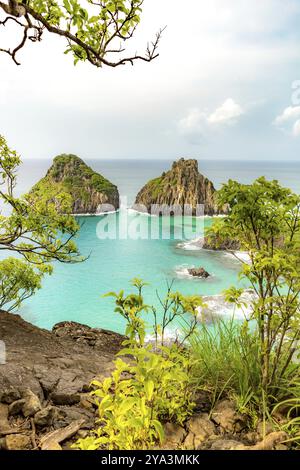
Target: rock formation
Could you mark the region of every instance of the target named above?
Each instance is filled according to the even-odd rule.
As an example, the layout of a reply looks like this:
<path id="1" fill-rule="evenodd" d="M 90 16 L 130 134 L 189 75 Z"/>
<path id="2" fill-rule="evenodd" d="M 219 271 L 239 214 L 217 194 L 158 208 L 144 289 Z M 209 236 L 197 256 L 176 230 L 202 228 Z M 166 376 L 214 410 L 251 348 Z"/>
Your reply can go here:
<path id="1" fill-rule="evenodd" d="M 31 439 L 34 430 L 36 442 L 39 448 L 59 448 L 58 444 L 79 431 L 87 434 L 89 429 L 95 428 L 96 412 L 93 400 L 89 393 L 91 380 L 96 377 L 102 380 L 110 375 L 114 368 L 115 355 L 120 349 L 125 337 L 113 332 L 93 328 L 73 322 L 64 322 L 55 326 L 52 332 L 41 329 L 24 321 L 19 315 L 8 313 L 0 310 L 0 337 L 6 348 L 6 363 L 0 365 L 0 449 L 31 449 L 36 446 Z"/>
<path id="2" fill-rule="evenodd" d="M 206 279 L 211 276 L 210 275 L 203 267 L 199 267 L 201 268 L 190 268 L 188 269 L 188 273 L 194 277 L 197 277 L 202 279 Z"/>
<path id="3" fill-rule="evenodd" d="M 71 196 L 73 214 L 94 214 L 111 210 L 107 205 L 112 206 L 116 211 L 119 207 L 119 195 L 117 187 L 101 175 L 93 171 L 90 167 L 85 164 L 83 160 L 76 156 L 63 154 L 55 158 L 52 165 L 45 176 L 33 187 L 31 193 L 36 194 L 58 194 L 64 193 Z"/>
<path id="4" fill-rule="evenodd" d="M 211 237 L 204 237 L 203 249 L 211 250 L 216 251 L 240 251 L 241 249 L 241 243 L 237 240 L 227 238 L 227 239 L 221 241 L 216 238 L 217 237 L 214 238 L 210 236 Z"/>
<path id="5" fill-rule="evenodd" d="M 198 162 L 195 160 L 186 160 L 182 158 L 178 161 L 173 163 L 171 170 L 163 174 L 158 178 L 151 180 L 141 189 L 136 198 L 134 209 L 142 211 L 146 211 L 153 214 L 161 214 L 161 210 L 152 206 L 179 206 L 183 211 L 184 205 L 190 205 L 194 214 L 196 214 L 197 205 L 204 204 L 204 214 L 209 216 L 225 213 L 227 208 L 219 209 L 216 203 L 215 196 L 215 189 L 213 183 L 198 172 Z"/>

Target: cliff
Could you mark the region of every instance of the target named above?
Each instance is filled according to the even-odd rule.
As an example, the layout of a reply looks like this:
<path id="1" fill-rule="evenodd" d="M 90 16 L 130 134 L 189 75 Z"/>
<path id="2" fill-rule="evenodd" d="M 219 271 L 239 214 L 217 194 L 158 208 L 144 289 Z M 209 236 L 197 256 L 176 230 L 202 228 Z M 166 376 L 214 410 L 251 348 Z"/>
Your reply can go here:
<path id="1" fill-rule="evenodd" d="M 97 417 L 90 392 L 93 388 L 89 385 L 95 377 L 99 380 L 109 377 L 114 368 L 115 355 L 120 349 L 125 337 L 113 332 L 89 327 L 73 322 L 65 322 L 55 325 L 52 331 L 43 330 L 25 321 L 18 315 L 0 311 L 0 338 L 5 343 L 6 360 L 0 362 L 0 450 L 25 450 L 35 448 L 60 450 L 59 442 L 70 439 L 72 435 L 79 431 L 87 433 L 89 429 L 97 427 Z M 55 435 L 57 442 L 53 442 Z"/>
<path id="2" fill-rule="evenodd" d="M 54 158 L 52 166 L 49 169 L 45 177 L 40 180 L 32 189 L 33 194 L 50 190 L 58 193 L 66 193 L 70 195 L 72 199 L 73 209 L 73 214 L 95 214 L 102 210 L 100 206 L 108 204 L 113 206 L 116 211 L 119 207 L 119 195 L 117 187 L 101 175 L 92 170 L 83 160 L 76 156 L 63 154 Z"/>
<path id="3" fill-rule="evenodd" d="M 219 209 L 216 203 L 215 196 L 216 191 L 212 182 L 200 173 L 198 169 L 198 162 L 195 160 L 186 160 L 182 158 L 178 161 L 173 163 L 171 170 L 163 174 L 159 177 L 148 182 L 137 195 L 134 208 L 142 211 L 141 204 L 147 208 L 147 212 L 151 213 L 151 206 L 156 205 L 169 205 L 167 206 L 177 205 L 182 208 L 186 204 L 192 206 L 194 215 L 196 211 L 197 204 L 204 204 L 204 215 L 214 215 L 221 214 L 226 212 L 226 208 Z M 152 208 L 152 213 L 156 212 L 155 208 Z"/>

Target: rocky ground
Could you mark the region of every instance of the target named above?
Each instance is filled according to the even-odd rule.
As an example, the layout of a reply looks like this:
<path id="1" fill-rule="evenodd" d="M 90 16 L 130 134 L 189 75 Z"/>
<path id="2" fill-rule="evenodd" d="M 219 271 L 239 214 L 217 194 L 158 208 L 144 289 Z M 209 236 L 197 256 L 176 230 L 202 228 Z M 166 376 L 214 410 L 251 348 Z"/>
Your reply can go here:
<path id="1" fill-rule="evenodd" d="M 84 437 L 95 427 L 96 409 L 92 399 L 89 394 L 91 378 L 97 377 L 101 379 L 109 375 L 114 368 L 113 363 L 115 353 L 119 351 L 124 337 L 115 333 L 92 328 L 72 322 L 66 322 L 56 325 L 51 332 L 40 329 L 26 322 L 19 316 L 0 311 L 0 340 L 5 342 L 7 355 L 5 364 L 0 365 L 0 449 L 5 450 L 30 450 L 34 449 L 51 450 L 68 450 L 77 438 Z M 210 415 L 209 397 L 205 392 L 198 393 L 194 416 L 183 426 L 166 423 L 164 449 L 258 450 L 269 449 L 288 449 L 282 443 L 286 438 L 285 434 L 267 426 L 264 433 L 262 423 L 253 431 L 249 431 L 247 417 L 237 413 L 232 402 L 226 400 L 220 401 Z"/>
<path id="2" fill-rule="evenodd" d="M 51 332 L 40 329 L 26 322 L 19 316 L 0 311 L 0 340 L 6 344 L 6 364 L 0 365 L 0 447 L 7 449 L 49 448 L 49 437 L 51 444 L 51 448 L 60 442 L 64 442 L 74 434 L 83 435 L 94 426 L 96 415 L 89 393 L 91 380 L 96 376 L 100 378 L 108 376 L 113 369 L 114 354 L 119 351 L 123 337 L 115 333 L 91 328 L 71 322 L 58 323 Z M 54 430 L 54 437 L 50 436 Z"/>

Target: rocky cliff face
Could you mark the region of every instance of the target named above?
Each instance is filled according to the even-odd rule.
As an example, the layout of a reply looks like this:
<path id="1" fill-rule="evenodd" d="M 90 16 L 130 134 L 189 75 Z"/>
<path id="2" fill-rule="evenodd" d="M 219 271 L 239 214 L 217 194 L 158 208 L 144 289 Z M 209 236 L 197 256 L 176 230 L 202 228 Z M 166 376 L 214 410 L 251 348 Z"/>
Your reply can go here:
<path id="1" fill-rule="evenodd" d="M 73 208 L 72 210 L 73 214 L 95 214 L 101 211 L 107 211 L 106 205 L 113 206 L 116 211 L 119 207 L 119 195 L 117 187 L 101 175 L 95 172 L 78 157 L 74 155 L 67 155 L 63 154 L 55 158 L 52 165 L 43 179 L 42 179 L 33 187 L 32 192 L 36 193 L 48 191 L 57 191 L 57 195 L 62 192 L 71 195 Z"/>
<path id="2" fill-rule="evenodd" d="M 215 189 L 212 182 L 199 173 L 197 160 L 186 160 L 182 158 L 178 161 L 173 163 L 171 170 L 161 175 L 160 177 L 150 181 L 141 189 L 136 198 L 134 208 L 138 210 L 142 210 L 141 206 L 145 206 L 148 212 L 156 213 L 158 209 L 150 206 L 159 205 L 166 205 L 170 206 L 179 205 L 182 209 L 184 205 L 190 205 L 193 209 L 194 215 L 198 204 L 204 204 L 204 215 L 214 215 L 226 212 L 226 207 L 220 210 L 217 206 L 215 198 Z"/>

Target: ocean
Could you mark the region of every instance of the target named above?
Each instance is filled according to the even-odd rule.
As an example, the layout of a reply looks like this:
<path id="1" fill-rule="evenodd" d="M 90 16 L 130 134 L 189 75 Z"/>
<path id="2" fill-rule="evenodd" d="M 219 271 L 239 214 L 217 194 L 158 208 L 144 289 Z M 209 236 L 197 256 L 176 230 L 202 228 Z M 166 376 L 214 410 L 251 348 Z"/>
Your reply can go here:
<path id="1" fill-rule="evenodd" d="M 102 296 L 107 292 L 124 290 L 131 293 L 130 279 L 140 277 L 149 284 L 145 289 L 145 299 L 147 303 L 160 307 L 157 295 L 164 296 L 168 282 L 174 281 L 173 289 L 185 294 L 210 295 L 217 295 L 230 286 L 240 283 L 238 279 L 241 264 L 229 254 L 199 250 L 191 250 L 189 245 L 181 244 L 177 240 L 160 238 L 155 240 L 131 239 L 99 239 L 96 234 L 103 217 L 79 217 L 82 226 L 77 241 L 82 254 L 90 257 L 84 262 L 74 265 L 55 264 L 54 274 L 44 279 L 42 289 L 24 303 L 19 312 L 27 321 L 50 330 L 55 323 L 70 320 L 120 332 L 124 332 L 124 322 L 114 310 L 113 299 Z M 199 171 L 213 181 L 217 189 L 230 178 L 247 184 L 260 176 L 265 176 L 269 179 L 277 179 L 284 185 L 299 193 L 300 189 L 300 161 L 289 162 L 257 161 L 213 161 L 204 160 L 199 162 Z M 102 174 L 118 186 L 121 197 L 126 195 L 129 208 L 134 201 L 136 194 L 147 181 L 168 170 L 172 162 L 163 160 L 100 160 L 85 160 L 95 170 Z M 24 193 L 44 175 L 51 162 L 46 160 L 26 160 L 20 169 L 17 190 L 19 194 Z M 187 267 L 204 267 L 212 276 L 206 280 L 198 280 L 187 275 Z M 201 236 L 204 226 L 211 223 L 211 219 L 205 218 L 197 234 Z M 135 222 L 137 215 L 128 211 L 128 223 Z M 117 223 L 122 214 L 111 214 L 112 221 Z M 149 224 L 149 217 L 143 215 L 141 232 L 144 224 Z"/>

